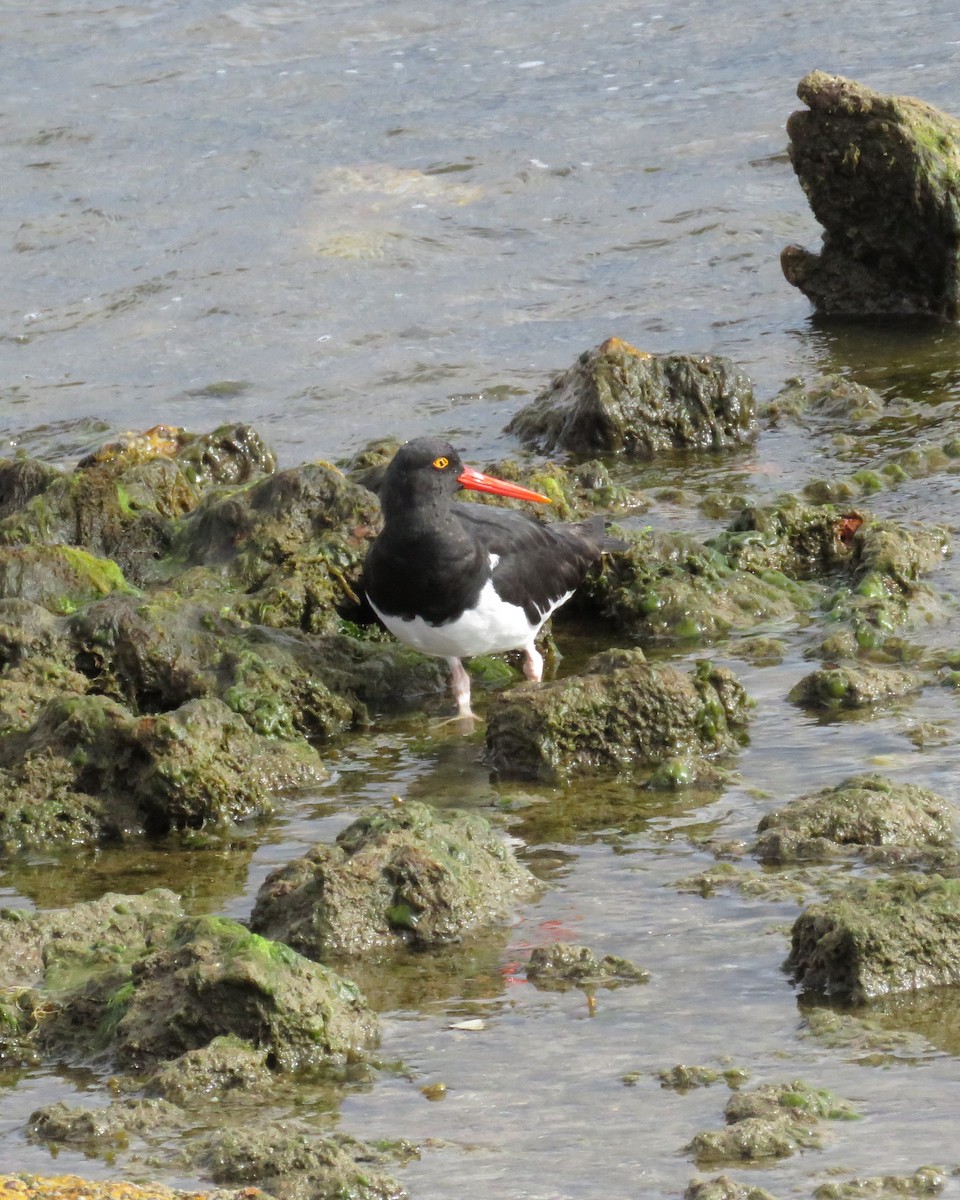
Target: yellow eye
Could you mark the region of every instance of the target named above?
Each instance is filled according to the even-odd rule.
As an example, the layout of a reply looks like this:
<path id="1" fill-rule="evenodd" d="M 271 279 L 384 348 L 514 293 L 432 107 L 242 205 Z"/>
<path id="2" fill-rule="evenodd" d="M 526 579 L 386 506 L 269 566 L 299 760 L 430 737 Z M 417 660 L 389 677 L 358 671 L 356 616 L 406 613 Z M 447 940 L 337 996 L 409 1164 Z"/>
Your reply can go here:
<path id="1" fill-rule="evenodd" d="M 433 461 L 432 466 L 439 470 L 445 469 L 449 464 L 448 457 L 440 456 Z"/>

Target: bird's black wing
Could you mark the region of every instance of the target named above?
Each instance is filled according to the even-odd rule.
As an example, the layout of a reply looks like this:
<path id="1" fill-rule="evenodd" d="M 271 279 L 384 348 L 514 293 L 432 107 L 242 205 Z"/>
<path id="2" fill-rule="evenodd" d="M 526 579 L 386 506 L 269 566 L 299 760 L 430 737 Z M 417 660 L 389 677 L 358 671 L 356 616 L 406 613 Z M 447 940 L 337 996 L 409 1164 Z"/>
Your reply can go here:
<path id="1" fill-rule="evenodd" d="M 456 518 L 482 546 L 488 555 L 494 555 L 498 560 L 493 567 L 493 579 L 496 590 L 503 600 L 523 607 L 528 619 L 535 624 L 564 596 L 578 587 L 591 565 L 600 559 L 605 539 L 602 517 L 579 524 L 544 524 L 522 512 L 478 504 L 455 504 L 453 508 Z"/>

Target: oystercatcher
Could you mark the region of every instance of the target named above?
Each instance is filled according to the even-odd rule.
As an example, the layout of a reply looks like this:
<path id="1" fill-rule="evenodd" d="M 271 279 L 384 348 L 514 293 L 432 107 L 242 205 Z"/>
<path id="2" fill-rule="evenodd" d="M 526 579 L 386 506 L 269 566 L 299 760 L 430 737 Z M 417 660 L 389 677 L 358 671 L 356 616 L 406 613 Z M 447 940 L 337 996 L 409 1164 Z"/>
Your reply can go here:
<path id="1" fill-rule="evenodd" d="M 470 681 L 462 657 L 522 649 L 525 677 L 540 682 L 544 661 L 534 645 L 537 634 L 554 610 L 567 601 L 604 549 L 623 548 L 623 543 L 605 536 L 602 516 L 577 524 L 543 524 L 525 513 L 482 505 L 454 503 L 453 496 L 461 488 L 549 504 L 547 497 L 466 466 L 452 446 L 438 439 L 420 438 L 402 445 L 387 468 L 379 492 L 385 526 L 366 554 L 364 587 L 369 602 L 386 628 L 402 641 L 424 653 L 448 659 L 459 717 L 471 718 Z"/>

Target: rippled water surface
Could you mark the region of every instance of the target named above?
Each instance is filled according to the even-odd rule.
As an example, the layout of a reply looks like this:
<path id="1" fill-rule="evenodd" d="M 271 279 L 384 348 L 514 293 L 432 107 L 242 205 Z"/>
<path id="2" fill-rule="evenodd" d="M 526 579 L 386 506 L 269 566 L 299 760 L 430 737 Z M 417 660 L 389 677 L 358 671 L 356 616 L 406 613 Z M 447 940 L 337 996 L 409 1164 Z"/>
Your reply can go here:
<path id="1" fill-rule="evenodd" d="M 167 422 L 203 431 L 232 418 L 254 422 L 286 464 L 347 455 L 375 436 L 444 432 L 477 461 L 516 449 L 501 432 L 509 417 L 582 352 L 614 334 L 648 350 L 730 354 L 768 399 L 788 377 L 836 370 L 881 391 L 885 417 L 852 442 L 833 426 L 767 429 L 754 450 L 695 467 L 643 469 L 643 486 L 681 485 L 692 500 L 718 486 L 760 501 L 815 477 L 834 479 L 924 441 L 940 444 L 959 433 L 960 338 L 954 329 L 819 325 L 779 271 L 778 251 L 790 241 L 816 247 L 820 235 L 787 160 L 784 127 L 800 77 L 815 66 L 960 112 L 960 26 L 952 3 L 624 3 L 341 0 L 257 3 L 0 0 L 0 433 L 5 453 L 23 450 L 67 464 L 117 431 Z M 796 795 L 872 767 L 959 799 L 960 729 L 955 693 L 931 687 L 868 718 L 817 722 L 786 703 L 788 689 L 808 670 L 803 630 L 783 629 L 783 660 L 759 666 L 724 644 L 712 656 L 733 667 L 759 705 L 729 788 L 653 800 L 623 783 L 590 783 L 532 798 L 489 781 L 474 741 L 441 735 L 417 718 L 387 721 L 332 752 L 330 785 L 290 807 L 282 821 L 215 849 L 158 846 L 10 866 L 0 878 L 4 901 L 53 907 L 116 890 L 172 885 L 190 908 L 245 916 L 267 870 L 343 827 L 362 805 L 398 794 L 498 814 L 549 887 L 509 927 L 472 948 L 448 975 L 362 981 L 384 1010 L 384 1057 L 405 1065 L 347 1093 L 338 1114 L 315 1097 L 318 1128 L 425 1141 L 422 1158 L 397 1172 L 416 1200 L 677 1196 L 697 1170 L 682 1149 L 697 1130 L 722 1124 L 723 1085 L 683 1096 L 662 1090 L 651 1073 L 680 1061 L 743 1066 L 755 1082 L 800 1078 L 856 1101 L 863 1120 L 834 1128 L 828 1146 L 747 1175 L 778 1196 L 808 1195 L 834 1171 L 882 1173 L 957 1162 L 960 1032 L 952 1000 L 901 1005 L 883 1018 L 924 1035 L 919 1051 L 879 1065 L 806 1036 L 796 997 L 780 970 L 795 903 L 679 892 L 673 884 L 713 863 L 694 834 L 749 840 L 762 812 Z M 23 1119 L 41 1101 L 105 1102 L 95 1079 L 43 1072 L 0 1091 L 0 1165 L 121 1177 L 159 1173 L 122 1154 L 114 1163 L 27 1145 Z M 511 971 L 533 945 L 560 937 L 638 960 L 652 972 L 650 984 L 602 994 L 592 1018 L 580 993 L 538 993 Z M 881 514 L 957 527 L 957 476 L 945 471 L 885 493 L 870 503 Z M 956 646 L 960 576 L 950 561 L 932 581 L 951 597 L 942 626 L 922 633 L 925 646 Z M 645 521 L 704 533 L 718 526 L 693 505 L 656 498 Z M 448 1029 L 462 1015 L 487 1018 L 479 1034 Z M 446 1100 L 430 1104 L 418 1089 L 445 1082 Z"/>

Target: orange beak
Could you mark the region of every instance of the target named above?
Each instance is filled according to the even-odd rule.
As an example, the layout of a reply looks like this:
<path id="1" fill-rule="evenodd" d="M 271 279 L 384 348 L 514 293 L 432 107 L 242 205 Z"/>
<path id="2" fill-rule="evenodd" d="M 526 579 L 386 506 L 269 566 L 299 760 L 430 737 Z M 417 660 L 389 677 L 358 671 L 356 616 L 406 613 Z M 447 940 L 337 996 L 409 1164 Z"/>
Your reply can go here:
<path id="1" fill-rule="evenodd" d="M 468 489 L 516 499 L 546 503 L 551 503 L 549 498 L 531 490 L 486 474 L 472 467 L 465 467 L 457 479 L 461 486 Z"/>

